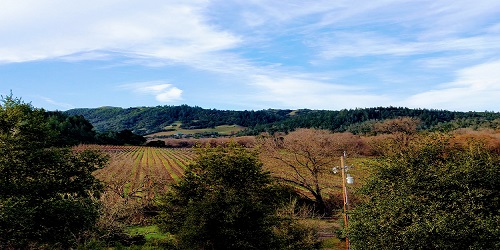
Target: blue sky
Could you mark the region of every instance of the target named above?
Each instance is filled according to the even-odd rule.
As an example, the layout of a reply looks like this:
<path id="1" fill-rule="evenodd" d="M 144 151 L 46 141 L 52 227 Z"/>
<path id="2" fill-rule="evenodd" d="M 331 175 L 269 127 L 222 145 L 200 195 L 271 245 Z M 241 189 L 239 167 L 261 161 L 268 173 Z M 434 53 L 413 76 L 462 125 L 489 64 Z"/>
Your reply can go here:
<path id="1" fill-rule="evenodd" d="M 297 109 L 301 108 L 334 110 L 383 106 L 442 109 L 461 111 L 500 111 L 500 1 L 496 0 L 367 0 L 359 1 L 329 0 L 301 1 L 237 0 L 93 0 L 79 1 L 57 0 L 0 0 L 0 95 L 12 93 L 35 106 L 49 110 L 65 110 L 73 108 L 108 106 L 129 107 L 185 104 L 207 108 L 242 110 L 257 110 L 270 108 Z"/>

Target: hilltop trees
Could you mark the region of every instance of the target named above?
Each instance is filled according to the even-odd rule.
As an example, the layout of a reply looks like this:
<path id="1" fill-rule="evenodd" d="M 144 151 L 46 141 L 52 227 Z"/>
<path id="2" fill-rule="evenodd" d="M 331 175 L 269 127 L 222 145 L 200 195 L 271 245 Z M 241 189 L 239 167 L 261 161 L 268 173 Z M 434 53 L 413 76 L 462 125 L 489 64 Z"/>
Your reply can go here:
<path id="1" fill-rule="evenodd" d="M 500 249 L 500 156 L 488 150 L 481 141 L 471 140 L 464 144 L 451 144 L 446 135 L 431 135 L 416 137 L 388 154 L 380 161 L 376 171 L 360 192 L 365 195 L 366 201 L 355 208 L 351 217 L 349 235 L 353 249 Z"/>
<path id="2" fill-rule="evenodd" d="M 307 109 L 291 110 L 270 109 L 257 111 L 238 111 L 207 109 L 183 105 L 175 106 L 139 107 L 131 108 L 103 107 L 92 109 L 74 109 L 65 111 L 65 114 L 83 116 L 93 124 L 98 132 L 129 130 L 135 133 L 142 135 L 163 131 L 165 127 L 174 124 L 179 124 L 182 129 L 191 129 L 212 128 L 219 125 L 238 125 L 247 128 L 237 134 L 242 135 L 258 135 L 264 132 L 272 134 L 278 132 L 289 132 L 301 128 L 312 128 L 329 130 L 333 132 L 349 132 L 359 135 L 370 135 L 374 134 L 372 123 L 403 117 L 408 117 L 420 120 L 418 130 L 433 130 L 448 131 L 459 128 L 471 127 L 478 128 L 498 128 L 500 113 L 490 112 L 454 112 L 443 110 L 413 109 L 398 107 L 380 107 L 344 110 L 311 110 Z"/>
<path id="3" fill-rule="evenodd" d="M 500 113 L 490 112 L 454 112 L 442 110 L 415 109 L 391 107 L 378 107 L 374 108 L 369 108 L 333 111 L 327 110 L 312 110 L 304 109 L 295 111 L 290 115 L 283 119 L 272 123 L 266 124 L 259 123 L 258 125 L 248 128 L 245 133 L 257 135 L 263 132 L 273 133 L 278 132 L 288 132 L 300 128 L 313 128 L 329 130 L 335 132 L 350 132 L 354 134 L 363 134 L 370 135 L 374 133 L 372 125 L 376 122 L 403 117 L 408 117 L 420 120 L 418 130 L 434 130 L 449 131 L 453 129 L 473 126 L 475 128 L 485 127 L 494 128 L 498 128 L 498 122 L 493 122 L 500 117 Z"/>
<path id="4" fill-rule="evenodd" d="M 3 98 L 3 103 L 0 107 L 0 248 L 12 248 L 41 247 L 52 246 L 66 248 L 71 247 L 84 237 L 86 232 L 93 228 L 99 213 L 99 204 L 97 200 L 102 189 L 100 182 L 92 176 L 92 172 L 105 164 L 107 158 L 97 152 L 85 151 L 76 154 L 68 149 L 53 148 L 55 131 L 51 130 L 44 110 L 34 108 L 11 95 Z"/>

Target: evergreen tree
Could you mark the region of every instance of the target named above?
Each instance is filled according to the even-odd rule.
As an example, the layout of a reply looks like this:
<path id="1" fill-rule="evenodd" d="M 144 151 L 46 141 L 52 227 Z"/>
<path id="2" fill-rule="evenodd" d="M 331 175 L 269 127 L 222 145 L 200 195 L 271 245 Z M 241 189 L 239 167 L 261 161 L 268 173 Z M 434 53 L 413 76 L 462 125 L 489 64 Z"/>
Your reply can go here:
<path id="1" fill-rule="evenodd" d="M 104 165 L 106 158 L 97 152 L 87 151 L 75 153 L 68 149 L 52 148 L 54 137 L 58 133 L 50 129 L 44 110 L 36 109 L 11 95 L 3 98 L 3 103 L 0 107 L 0 248 L 54 247 L 67 248 L 73 246 L 80 240 L 85 237 L 85 233 L 91 229 L 99 215 L 99 204 L 97 200 L 102 189 L 100 182 L 91 173 Z"/>

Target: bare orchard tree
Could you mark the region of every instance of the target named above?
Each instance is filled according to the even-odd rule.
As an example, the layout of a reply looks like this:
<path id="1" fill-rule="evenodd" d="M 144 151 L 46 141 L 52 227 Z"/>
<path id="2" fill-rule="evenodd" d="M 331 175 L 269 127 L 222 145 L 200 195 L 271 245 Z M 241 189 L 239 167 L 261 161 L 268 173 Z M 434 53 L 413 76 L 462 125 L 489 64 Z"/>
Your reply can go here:
<path id="1" fill-rule="evenodd" d="M 339 165 L 339 158 L 345 150 L 351 153 L 357 152 L 361 142 L 358 136 L 348 133 L 332 133 L 326 130 L 306 129 L 299 129 L 286 135 L 280 134 L 260 136 L 261 156 L 264 163 L 278 180 L 300 188 L 298 190 L 305 190 L 304 196 L 314 201 L 319 212 L 325 212 L 326 206 L 323 194 L 326 182 L 325 174 L 334 166 Z"/>

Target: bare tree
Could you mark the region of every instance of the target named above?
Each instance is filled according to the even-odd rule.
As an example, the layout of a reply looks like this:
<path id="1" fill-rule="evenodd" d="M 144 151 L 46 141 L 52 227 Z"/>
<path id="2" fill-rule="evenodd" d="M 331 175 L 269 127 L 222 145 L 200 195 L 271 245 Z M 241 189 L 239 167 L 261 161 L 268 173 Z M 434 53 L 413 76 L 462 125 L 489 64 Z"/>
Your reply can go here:
<path id="1" fill-rule="evenodd" d="M 401 118 L 390 119 L 374 124 L 374 131 L 378 134 L 392 134 L 394 138 L 404 145 L 406 145 L 411 136 L 417 133 L 417 127 L 421 124 L 421 120 L 417 118 L 405 117 L 399 117 Z"/>
<path id="2" fill-rule="evenodd" d="M 345 150 L 353 153 L 357 151 L 361 143 L 359 138 L 350 133 L 332 133 L 326 130 L 306 129 L 299 129 L 286 135 L 281 134 L 269 135 L 264 135 L 260 137 L 261 152 L 262 161 L 271 169 L 274 176 L 281 181 L 299 187 L 305 196 L 309 198 L 317 204 L 318 211 L 325 212 L 326 206 L 322 191 L 325 187 L 326 182 L 324 176 L 332 167 L 339 164 L 339 158 Z"/>
<path id="3" fill-rule="evenodd" d="M 368 143 L 372 151 L 376 155 L 383 155 L 398 154 L 400 148 L 406 148 L 409 144 L 415 137 L 418 133 L 418 128 L 422 122 L 418 118 L 400 117 L 401 118 L 389 119 L 385 120 L 374 124 L 374 131 L 377 135 L 377 136 L 370 138 Z"/>

